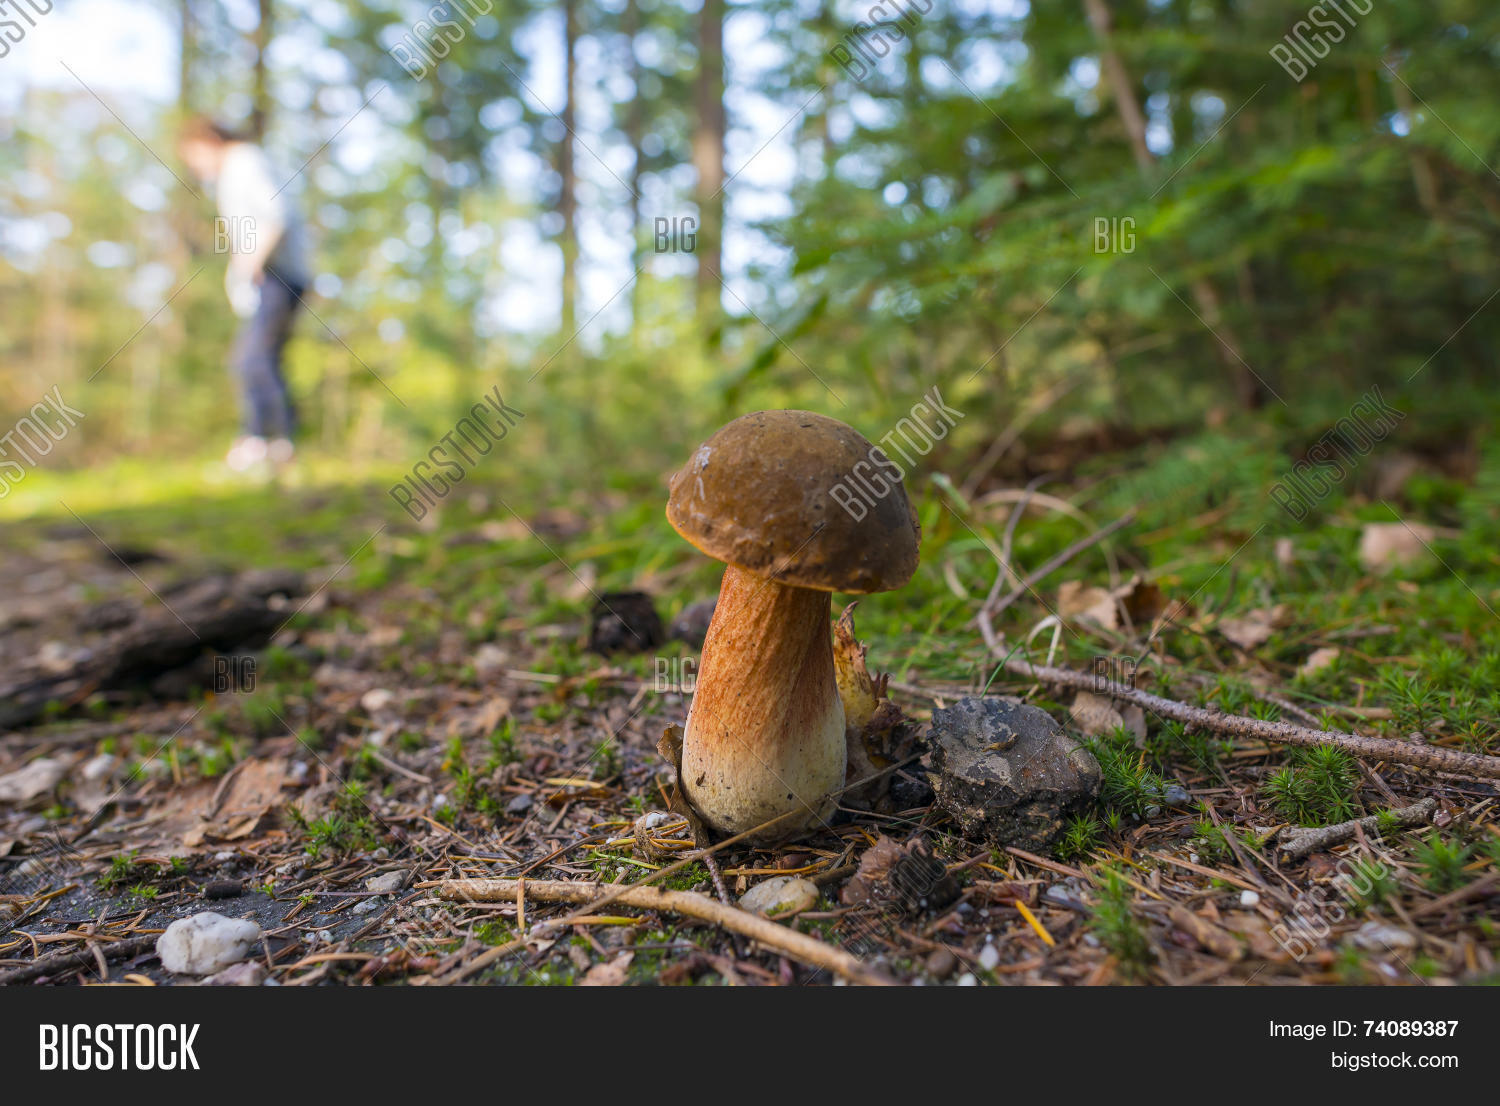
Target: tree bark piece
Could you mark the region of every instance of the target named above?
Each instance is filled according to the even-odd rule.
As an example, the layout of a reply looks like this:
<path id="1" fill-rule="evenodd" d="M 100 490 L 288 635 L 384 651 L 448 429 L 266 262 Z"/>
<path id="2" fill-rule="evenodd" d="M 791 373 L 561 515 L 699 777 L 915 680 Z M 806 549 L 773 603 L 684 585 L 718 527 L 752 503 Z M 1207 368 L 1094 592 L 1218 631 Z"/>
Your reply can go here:
<path id="1" fill-rule="evenodd" d="M 1380 816 L 1370 816 L 1325 827 L 1305 828 L 1295 832 L 1289 841 L 1284 838 L 1277 846 L 1277 851 L 1290 858 L 1299 858 L 1315 851 L 1344 842 L 1355 836 L 1356 826 L 1360 827 L 1367 833 L 1378 831 Z M 1437 808 L 1436 800 L 1430 796 L 1416 803 L 1389 812 L 1402 827 L 1425 823 Z"/>
<path id="2" fill-rule="evenodd" d="M 292 571 L 260 570 L 233 576 L 212 576 L 179 591 L 165 593 L 124 627 L 93 647 L 89 655 L 62 673 L 23 675 L 16 681 L 0 685 L 0 725 L 21 726 L 40 715 L 49 701 L 74 699 L 98 688 L 119 688 L 147 682 L 157 675 L 191 663 L 210 650 L 227 651 L 264 640 L 292 615 L 271 602 L 274 596 L 295 596 L 303 590 L 303 576 Z"/>

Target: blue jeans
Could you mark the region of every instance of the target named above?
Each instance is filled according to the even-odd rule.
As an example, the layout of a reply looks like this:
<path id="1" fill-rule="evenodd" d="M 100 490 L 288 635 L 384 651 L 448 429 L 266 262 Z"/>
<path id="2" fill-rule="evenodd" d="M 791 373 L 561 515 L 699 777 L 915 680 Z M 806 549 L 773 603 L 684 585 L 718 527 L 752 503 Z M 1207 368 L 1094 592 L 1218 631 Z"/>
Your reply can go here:
<path id="1" fill-rule="evenodd" d="M 283 376 L 282 359 L 284 348 L 290 335 L 293 317 L 301 301 L 302 287 L 285 279 L 269 267 L 260 286 L 260 301 L 256 313 L 245 322 L 235 343 L 233 362 L 240 381 L 242 401 L 242 425 L 244 434 L 269 438 L 292 437 L 297 417 Z"/>

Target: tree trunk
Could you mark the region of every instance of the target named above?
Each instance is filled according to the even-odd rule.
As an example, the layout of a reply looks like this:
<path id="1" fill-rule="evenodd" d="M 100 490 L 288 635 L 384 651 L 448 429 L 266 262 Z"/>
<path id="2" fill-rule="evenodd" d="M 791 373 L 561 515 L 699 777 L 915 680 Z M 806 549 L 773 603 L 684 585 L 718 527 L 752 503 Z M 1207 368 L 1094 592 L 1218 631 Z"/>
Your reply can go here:
<path id="1" fill-rule="evenodd" d="M 557 167 L 561 180 L 558 209 L 563 221 L 561 236 L 562 261 L 561 306 L 561 329 L 566 339 L 573 336 L 576 324 L 578 240 L 577 235 L 577 185 L 574 152 L 574 134 L 576 127 L 576 48 L 578 33 L 578 15 L 577 0 L 563 0 L 565 73 L 565 102 L 560 116 L 564 128 L 557 154 Z"/>
<path id="2" fill-rule="evenodd" d="M 192 80 L 193 60 L 195 52 L 195 36 L 192 0 L 179 0 L 179 29 L 180 39 L 178 109 L 180 116 L 184 118 L 193 111 L 193 87 Z"/>
<path id="3" fill-rule="evenodd" d="M 1146 121 L 1128 71 L 1113 44 L 1113 18 L 1106 0 L 1082 0 L 1087 17 L 1100 46 L 1101 69 L 1110 88 L 1121 123 L 1126 133 L 1137 166 L 1146 180 L 1154 180 L 1156 161 L 1146 142 Z M 1265 400 L 1264 388 L 1243 355 L 1243 347 L 1233 330 L 1223 319 L 1218 294 L 1207 277 L 1197 277 L 1189 285 L 1199 314 L 1212 333 L 1220 358 L 1234 383 L 1237 398 L 1242 405 L 1252 409 L 1259 408 Z"/>
<path id="4" fill-rule="evenodd" d="M 253 75 L 252 106 L 250 128 L 253 138 L 258 142 L 263 139 L 270 116 L 270 94 L 268 84 L 267 55 L 273 34 L 273 0 L 258 0 L 259 19 L 254 38 L 256 51 Z"/>
<path id="5" fill-rule="evenodd" d="M 724 103 L 725 84 L 723 46 L 724 0 L 702 0 L 699 45 L 699 69 L 695 91 L 696 125 L 693 141 L 693 161 L 697 179 L 695 199 L 698 210 L 696 299 L 699 319 L 709 319 L 719 311 L 721 295 L 724 165 L 726 118 Z"/>
<path id="6" fill-rule="evenodd" d="M 631 83 L 632 97 L 626 111 L 625 131 L 632 155 L 630 175 L 628 181 L 629 226 L 631 230 L 631 271 L 639 273 L 643 262 L 643 234 L 645 230 L 641 223 L 641 188 L 644 172 L 644 157 L 643 148 L 645 111 L 640 88 L 640 66 L 635 51 L 636 39 L 640 29 L 640 12 L 638 0 L 627 0 L 623 16 L 627 74 Z M 630 293 L 632 328 L 640 323 L 641 281 L 638 276 L 632 283 Z"/>

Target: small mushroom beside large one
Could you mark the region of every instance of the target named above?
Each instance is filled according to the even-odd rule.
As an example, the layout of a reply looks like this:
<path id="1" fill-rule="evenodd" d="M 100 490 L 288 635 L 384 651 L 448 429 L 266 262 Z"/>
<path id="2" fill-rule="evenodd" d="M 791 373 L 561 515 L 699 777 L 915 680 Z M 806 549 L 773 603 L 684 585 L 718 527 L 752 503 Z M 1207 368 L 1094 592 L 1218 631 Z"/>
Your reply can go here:
<path id="1" fill-rule="evenodd" d="M 845 716 L 836 681 L 830 622 L 832 591 L 863 595 L 898 588 L 910 579 L 918 563 L 919 525 L 894 467 L 872 443 L 840 421 L 806 411 L 760 411 L 732 421 L 707 440 L 672 479 L 667 519 L 686 540 L 727 566 L 701 656 L 695 694 L 683 738 L 681 778 L 686 800 L 712 829 L 725 834 L 744 833 L 770 823 L 763 836 L 778 837 L 805 829 L 831 812 L 835 794 L 845 783 L 846 751 Z M 836 503 L 831 490 L 878 472 L 889 490 L 863 498 L 860 517 Z"/>

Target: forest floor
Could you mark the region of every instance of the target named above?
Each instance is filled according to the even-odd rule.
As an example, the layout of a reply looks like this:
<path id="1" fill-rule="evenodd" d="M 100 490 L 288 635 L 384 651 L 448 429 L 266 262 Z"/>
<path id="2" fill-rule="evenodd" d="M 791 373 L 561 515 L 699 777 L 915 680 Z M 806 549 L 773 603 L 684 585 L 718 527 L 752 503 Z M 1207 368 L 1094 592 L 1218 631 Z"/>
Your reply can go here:
<path id="1" fill-rule="evenodd" d="M 379 486 L 317 482 L 317 465 L 298 488 L 211 482 L 185 466 L 174 489 L 161 473 L 32 474 L 35 514 L 5 520 L 0 585 L 0 666 L 9 681 L 77 670 L 208 580 L 273 567 L 302 575 L 268 603 L 279 615 L 261 641 L 116 685 L 85 680 L 0 737 L 0 982 L 175 983 L 149 946 L 170 921 L 206 910 L 257 920 L 263 936 L 254 958 L 282 985 L 397 982 L 793 984 L 834 981 L 838 971 L 666 909 L 444 899 L 439 881 L 470 876 L 649 884 L 721 898 L 708 862 L 670 863 L 687 844 L 670 819 L 638 850 L 633 823 L 665 804 L 673 772 L 656 750 L 664 728 L 685 718 L 695 647 L 676 639 L 635 654 L 590 649 L 591 617 L 601 594 L 639 589 L 652 595 L 665 624 L 716 591 L 718 568 L 670 532 L 659 486 L 554 494 L 476 473 L 420 525 L 411 523 Z M 923 566 L 907 589 L 861 600 L 859 631 L 919 740 L 932 711 L 967 695 L 1015 695 L 1043 708 L 1096 751 L 1104 794 L 1044 856 L 966 838 L 925 790 L 920 759 L 874 810 L 845 806 L 822 832 L 773 848 L 730 844 L 712 858 L 731 900 L 775 874 L 811 879 L 818 897 L 776 920 L 901 982 L 1253 984 L 1499 982 L 1500 833 L 1494 780 L 1227 737 L 999 672 L 975 622 L 1004 559 L 1022 577 L 1132 509 L 1135 521 L 1039 578 L 993 620 L 1003 648 L 1218 710 L 1490 754 L 1500 753 L 1499 452 L 1480 439 L 1440 432 L 1373 456 L 1295 521 L 1268 494 L 1301 444 L 1271 433 L 1208 430 L 1133 442 L 1091 438 L 1034 445 L 974 481 L 925 480 L 912 490 L 923 524 Z M 850 877 L 882 839 L 932 850 L 947 866 L 952 885 L 918 903 L 850 894 Z M 1389 822 L 1293 859 L 1281 851 L 1297 830 L 1375 814 L 1432 799 L 1416 825 Z"/>

